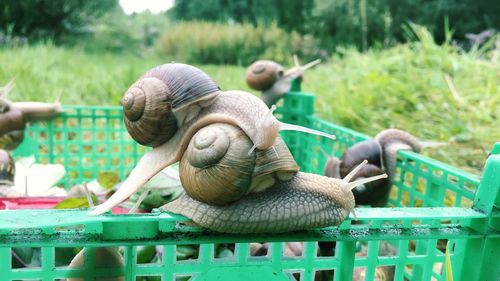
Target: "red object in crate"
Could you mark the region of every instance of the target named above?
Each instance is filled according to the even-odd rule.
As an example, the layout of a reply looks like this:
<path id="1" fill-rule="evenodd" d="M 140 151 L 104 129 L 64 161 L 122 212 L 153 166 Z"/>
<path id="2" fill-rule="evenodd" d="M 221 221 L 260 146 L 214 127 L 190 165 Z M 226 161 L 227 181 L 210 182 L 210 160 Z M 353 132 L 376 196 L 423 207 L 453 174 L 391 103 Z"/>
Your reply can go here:
<path id="1" fill-rule="evenodd" d="M 0 210 L 8 210 L 31 209 L 51 209 L 55 206 L 61 201 L 68 197 L 18 197 L 14 198 L 0 197 Z M 112 209 L 112 213 L 117 214 L 126 214 L 129 210 L 125 208 L 116 207 Z"/>

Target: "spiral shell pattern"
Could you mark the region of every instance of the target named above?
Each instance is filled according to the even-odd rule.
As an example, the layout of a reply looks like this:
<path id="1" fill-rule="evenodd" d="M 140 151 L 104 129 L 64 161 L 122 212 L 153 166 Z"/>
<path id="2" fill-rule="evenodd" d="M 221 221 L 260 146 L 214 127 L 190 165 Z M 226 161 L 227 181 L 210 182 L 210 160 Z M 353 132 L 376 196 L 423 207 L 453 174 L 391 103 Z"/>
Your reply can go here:
<path id="1" fill-rule="evenodd" d="M 275 62 L 267 60 L 259 60 L 250 65 L 247 70 L 246 75 L 246 82 L 252 89 L 261 91 L 269 89 L 276 82 L 278 78 L 284 74 L 284 70 L 282 66 Z"/>
<path id="2" fill-rule="evenodd" d="M 255 162 L 255 152 L 248 156 L 248 152 L 253 144 L 247 136 L 239 128 L 226 124 L 216 123 L 205 127 L 198 131 L 192 138 L 180 162 L 179 170 L 181 177 L 181 182 L 187 194 L 191 197 L 212 205 L 223 205 L 237 200 L 248 193 L 250 188 Z"/>
<path id="3" fill-rule="evenodd" d="M 204 99 L 204 97 L 217 92 L 219 88 L 211 78 L 199 69 L 189 65 L 172 63 L 159 66 L 152 69 L 145 74 L 135 83 L 130 87 L 124 95 L 121 102 L 124 110 L 125 120 L 125 124 L 131 136 L 140 144 L 155 147 L 167 141 L 174 135 L 178 128 L 178 124 L 172 111 L 176 109 Z"/>

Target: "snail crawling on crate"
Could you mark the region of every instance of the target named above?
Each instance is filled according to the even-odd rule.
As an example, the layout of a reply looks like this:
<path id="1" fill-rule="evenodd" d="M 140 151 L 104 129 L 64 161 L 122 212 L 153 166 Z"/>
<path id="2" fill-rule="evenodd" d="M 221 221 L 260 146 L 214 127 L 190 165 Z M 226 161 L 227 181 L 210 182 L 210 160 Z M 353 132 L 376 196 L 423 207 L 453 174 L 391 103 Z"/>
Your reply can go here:
<path id="1" fill-rule="evenodd" d="M 304 71 L 320 63 L 320 60 L 316 60 L 303 66 L 300 65 L 296 56 L 294 57 L 295 66 L 287 71 L 284 70 L 283 66 L 273 61 L 267 60 L 259 60 L 251 64 L 246 71 L 246 81 L 250 88 L 255 90 L 262 91 L 262 99 L 267 106 L 270 107 L 274 104 L 288 92 L 291 90 L 291 81 L 303 77 Z"/>
<path id="2" fill-rule="evenodd" d="M 391 186 L 396 174 L 396 155 L 399 150 L 408 150 L 418 152 L 427 144 L 418 140 L 418 139 L 409 133 L 398 129 L 386 129 L 377 134 L 375 138 L 357 143 L 345 151 L 341 158 L 332 157 L 324 153 L 327 159 L 324 169 L 324 175 L 329 177 L 338 178 L 342 178 L 348 174 L 365 159 L 369 162 L 357 174 L 354 179 L 365 178 L 387 173 L 388 178 L 382 179 L 361 185 L 352 190 L 357 204 L 362 205 L 370 205 L 374 207 L 382 207 L 386 205 L 388 199 Z"/>
<path id="3" fill-rule="evenodd" d="M 62 110 L 60 102 L 49 103 L 37 102 L 13 102 L 7 99 L 7 95 L 14 85 L 14 80 L 11 80 L 8 84 L 0 89 L 0 149 L 13 150 L 23 141 L 24 135 L 24 130 L 27 122 L 39 120 L 52 117 L 58 115 Z"/>
<path id="4" fill-rule="evenodd" d="M 92 215 L 102 214 L 127 198 L 158 172 L 175 162 L 180 161 L 179 172 L 185 192 L 181 197 L 163 206 L 163 210 L 183 215 L 199 225 L 215 231 L 231 233 L 267 233 L 292 231 L 340 224 L 354 208 L 354 200 L 351 189 L 360 184 L 387 176 L 381 175 L 355 182 L 350 182 L 357 169 L 342 180 L 311 174 L 298 172 L 298 167 L 284 142 L 278 135 L 279 130 L 297 130 L 332 137 L 324 133 L 279 122 L 272 114 L 274 107 L 270 109 L 259 99 L 251 94 L 240 91 L 221 91 L 210 77 L 197 68 L 183 64 L 165 64 L 150 70 L 131 86 L 122 99 L 126 127 L 133 138 L 140 143 L 152 146 L 153 150 L 144 155 L 116 193 L 105 202 L 92 211 Z"/>

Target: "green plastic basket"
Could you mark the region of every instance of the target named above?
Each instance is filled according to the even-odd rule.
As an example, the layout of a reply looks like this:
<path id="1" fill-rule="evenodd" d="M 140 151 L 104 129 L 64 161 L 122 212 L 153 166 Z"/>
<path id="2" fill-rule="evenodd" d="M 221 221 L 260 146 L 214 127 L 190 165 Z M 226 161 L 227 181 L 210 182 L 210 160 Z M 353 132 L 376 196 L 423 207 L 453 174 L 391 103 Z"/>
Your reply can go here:
<path id="1" fill-rule="evenodd" d="M 348 219 L 338 227 L 274 235 L 226 235 L 184 225 L 186 218 L 159 212 L 150 214 L 87 216 L 87 210 L 34 210 L 0 211 L 0 280 L 56 280 L 72 277 L 81 277 L 86 281 L 97 280 L 101 277 L 124 275 L 126 280 L 131 281 L 143 276 L 156 277 L 149 280 L 228 280 L 353 280 L 361 271 L 365 277 L 357 280 L 377 280 L 378 267 L 392 267 L 395 280 L 448 280 L 444 269 L 445 256 L 442 243 L 447 243 L 451 258 L 453 277 L 457 280 L 500 280 L 500 143 L 497 143 L 486 163 L 482 179 L 453 167 L 415 153 L 398 152 L 397 175 L 388 208 L 356 208 L 358 221 Z M 131 140 L 123 126 L 121 109 L 116 107 L 66 107 L 62 116 L 50 122 L 30 125 L 27 130 L 27 141 L 14 153 L 18 156 L 34 154 L 39 162 L 60 163 L 65 166 L 68 174 L 63 183 L 67 186 L 96 178 L 98 171 L 106 170 L 117 171 L 123 179 L 147 148 L 141 147 Z M 325 160 L 319 152 L 320 147 L 339 156 L 346 148 L 357 142 L 367 139 L 366 135 L 329 123 L 314 116 L 314 95 L 302 92 L 290 92 L 275 114 L 283 121 L 302 125 L 334 134 L 338 137 L 333 148 L 331 140 L 295 132 L 284 132 L 283 136 L 303 171 L 321 173 Z M 119 246 L 124 252 L 125 268 L 93 268 L 95 247 L 106 247 Z M 20 247 L 35 248 L 41 252 L 41 268 L 12 268 L 11 249 Z M 54 260 L 61 250 L 76 247 L 86 247 L 84 266 L 78 269 L 56 266 Z M 163 249 L 163 256 L 158 263 L 144 264 L 137 262 L 138 246 L 154 245 Z M 176 249 L 181 245 L 193 245 L 198 251 L 197 259 L 177 260 Z M 303 242 L 302 256 L 284 256 L 284 242 Z M 249 253 L 251 242 L 269 242 L 267 256 L 253 256 Z M 225 243 L 234 248 L 234 254 L 224 258 L 215 258 L 216 245 Z M 318 252 L 320 245 L 332 245 L 334 241 L 336 245 L 331 253 Z M 384 252 L 379 248 L 391 246 L 392 251 Z M 358 255 L 360 247 L 366 250 L 366 255 Z"/>

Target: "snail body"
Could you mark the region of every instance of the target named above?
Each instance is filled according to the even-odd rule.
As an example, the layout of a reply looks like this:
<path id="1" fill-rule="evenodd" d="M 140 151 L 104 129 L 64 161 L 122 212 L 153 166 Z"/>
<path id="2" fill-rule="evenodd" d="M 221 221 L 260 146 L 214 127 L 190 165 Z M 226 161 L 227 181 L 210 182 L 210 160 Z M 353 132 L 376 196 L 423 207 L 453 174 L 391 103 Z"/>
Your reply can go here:
<path id="1" fill-rule="evenodd" d="M 144 155 L 119 190 L 105 202 L 90 212 L 94 216 L 107 211 L 127 198 L 157 173 L 166 167 L 176 162 L 180 161 L 193 135 L 200 129 L 213 123 L 225 123 L 237 126 L 247 135 L 253 144 L 246 153 L 251 154 L 255 149 L 264 150 L 272 147 L 276 140 L 280 130 L 296 130 L 320 135 L 333 138 L 333 136 L 314 130 L 280 122 L 272 114 L 274 107 L 270 109 L 258 98 L 248 93 L 241 91 L 221 91 L 209 77 L 198 69 L 184 64 L 169 64 L 158 67 L 147 73 L 129 88 L 122 99 L 122 103 L 124 107 L 125 123 L 130 134 L 137 142 L 154 147 L 152 151 Z M 155 116 L 152 122 L 145 120 L 140 119 L 144 116 Z M 152 113 L 147 111 L 159 109 L 163 110 Z M 162 118 L 169 121 L 155 121 Z M 164 83 L 174 83 L 175 87 Z M 189 94 L 195 97 L 182 97 Z M 152 73 L 156 73 L 156 77 L 151 77 Z M 153 136 L 144 136 L 150 132 Z M 160 140 L 154 138 L 159 134 Z M 208 84 L 203 86 L 197 84 Z"/>
<path id="2" fill-rule="evenodd" d="M 370 205 L 374 207 L 381 207 L 386 205 L 392 183 L 396 175 L 396 155 L 399 150 L 409 150 L 419 152 L 422 146 L 418 140 L 410 134 L 404 131 L 396 129 L 388 129 L 381 132 L 373 139 L 360 142 L 350 147 L 339 159 L 329 156 L 324 168 L 324 175 L 336 178 L 341 178 L 348 174 L 364 160 L 368 160 L 368 164 L 363 167 L 356 176 L 355 179 L 364 178 L 387 173 L 388 178 L 378 180 L 356 187 L 353 192 L 357 204 L 362 205 Z"/>
<path id="3" fill-rule="evenodd" d="M 220 206 L 211 205 L 194 199 L 186 194 L 162 207 L 163 210 L 183 215 L 189 218 L 198 225 L 218 232 L 233 233 L 278 233 L 339 225 L 349 214 L 354 208 L 354 198 L 345 181 L 324 177 L 312 174 L 299 172 L 288 181 L 279 181 L 274 185 L 264 191 L 250 194 L 231 204 Z"/>
<path id="4" fill-rule="evenodd" d="M 279 136 L 274 145 L 277 153 L 273 153 L 271 148 L 266 151 L 254 152 L 250 154 L 246 153 L 254 145 L 243 131 L 234 126 L 221 123 L 214 123 L 199 130 L 191 139 L 189 145 L 181 159 L 179 169 L 181 182 L 188 196 L 213 205 L 224 205 L 238 200 L 250 193 L 263 191 L 273 185 L 277 179 L 286 179 L 286 173 L 293 174 L 299 170 L 290 152 Z M 273 174 L 277 172 L 281 174 Z"/>
<path id="5" fill-rule="evenodd" d="M 201 129 L 193 137 L 180 162 L 179 169 L 181 182 L 186 194 L 160 208 L 163 210 L 183 215 L 191 219 L 194 223 L 214 231 L 229 233 L 276 233 L 339 225 L 354 209 L 354 198 L 350 189 L 361 182 L 349 183 L 352 173 L 343 180 L 299 172 L 294 160 L 284 142 L 279 137 L 274 145 L 278 152 L 273 153 L 272 149 L 248 155 L 247 150 L 253 144 L 240 128 L 227 124 L 215 123 Z M 375 180 L 371 178 L 362 180 L 363 182 Z M 353 174 L 358 173 L 359 169 L 354 169 Z M 263 174 L 271 175 L 267 179 Z M 259 176 L 264 176 L 262 181 Z"/>

